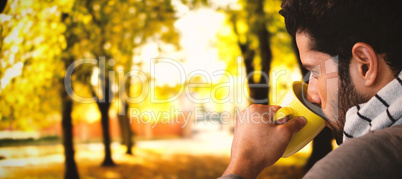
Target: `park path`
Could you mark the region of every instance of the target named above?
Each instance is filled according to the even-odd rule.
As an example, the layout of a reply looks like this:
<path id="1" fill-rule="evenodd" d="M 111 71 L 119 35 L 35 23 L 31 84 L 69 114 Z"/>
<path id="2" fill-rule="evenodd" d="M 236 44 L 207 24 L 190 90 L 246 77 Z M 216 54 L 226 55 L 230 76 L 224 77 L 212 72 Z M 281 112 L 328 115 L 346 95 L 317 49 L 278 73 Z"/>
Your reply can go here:
<path id="1" fill-rule="evenodd" d="M 103 157 L 103 147 L 101 143 L 79 144 L 75 145 L 76 153 L 76 160 L 81 178 L 192 178 L 215 178 L 220 176 L 229 162 L 232 135 L 218 131 L 200 134 L 194 136 L 188 139 L 179 138 L 175 139 L 155 140 L 146 140 L 136 142 L 133 156 L 124 154 L 125 147 L 117 143 L 112 143 L 113 159 L 118 165 L 115 167 L 99 167 Z M 15 147 L 4 147 L 0 148 L 0 155 L 6 157 L 0 161 L 0 178 L 62 178 L 63 174 L 63 163 L 64 161 L 62 144 L 56 145 L 27 146 Z M 304 173 L 302 168 L 308 156 L 309 151 L 308 147 L 295 155 L 286 159 L 282 159 L 272 167 L 266 169 L 258 178 L 300 178 Z"/>

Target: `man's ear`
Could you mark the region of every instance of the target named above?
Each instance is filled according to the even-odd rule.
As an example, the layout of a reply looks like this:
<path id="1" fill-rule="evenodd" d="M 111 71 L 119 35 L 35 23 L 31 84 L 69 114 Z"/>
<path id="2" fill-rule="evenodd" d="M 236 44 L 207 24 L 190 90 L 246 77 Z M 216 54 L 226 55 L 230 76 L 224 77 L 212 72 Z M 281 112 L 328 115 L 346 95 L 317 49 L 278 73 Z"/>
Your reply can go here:
<path id="1" fill-rule="evenodd" d="M 357 72 L 358 77 L 364 82 L 364 86 L 369 86 L 373 85 L 377 77 L 378 69 L 379 62 L 377 61 L 379 60 L 377 55 L 372 47 L 366 43 L 358 42 L 353 46 L 352 51 L 352 60 L 351 64 L 354 64 L 351 66 L 352 70 L 356 70 Z"/>

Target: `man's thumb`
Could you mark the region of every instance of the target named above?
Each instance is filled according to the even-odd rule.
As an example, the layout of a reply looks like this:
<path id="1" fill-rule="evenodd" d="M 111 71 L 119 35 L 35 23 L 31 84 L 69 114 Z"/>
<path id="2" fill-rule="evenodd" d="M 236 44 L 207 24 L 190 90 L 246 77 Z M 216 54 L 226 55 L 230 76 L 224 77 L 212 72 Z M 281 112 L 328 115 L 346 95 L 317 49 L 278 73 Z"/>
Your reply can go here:
<path id="1" fill-rule="evenodd" d="M 307 121 L 305 117 L 301 116 L 297 117 L 292 118 L 284 124 L 292 133 L 295 133 L 299 131 L 306 125 Z"/>

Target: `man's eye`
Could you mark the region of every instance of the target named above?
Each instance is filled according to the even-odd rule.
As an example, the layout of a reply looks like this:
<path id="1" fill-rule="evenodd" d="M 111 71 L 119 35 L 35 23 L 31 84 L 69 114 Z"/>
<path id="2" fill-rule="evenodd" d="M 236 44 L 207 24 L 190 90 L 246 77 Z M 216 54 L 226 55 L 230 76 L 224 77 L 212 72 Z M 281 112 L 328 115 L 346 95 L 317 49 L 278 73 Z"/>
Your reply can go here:
<path id="1" fill-rule="evenodd" d="M 320 76 L 318 72 L 312 71 L 311 72 L 311 76 L 316 79 Z"/>

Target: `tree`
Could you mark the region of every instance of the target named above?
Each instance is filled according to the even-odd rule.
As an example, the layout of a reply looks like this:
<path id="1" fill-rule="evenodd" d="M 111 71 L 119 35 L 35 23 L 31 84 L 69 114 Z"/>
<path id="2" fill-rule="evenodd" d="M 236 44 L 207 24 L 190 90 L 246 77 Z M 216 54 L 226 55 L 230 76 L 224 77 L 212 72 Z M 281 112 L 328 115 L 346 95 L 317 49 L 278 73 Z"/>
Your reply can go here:
<path id="1" fill-rule="evenodd" d="M 104 161 L 102 162 L 102 166 L 113 166 L 115 165 L 112 159 L 111 152 L 110 143 L 111 145 L 111 138 L 109 132 L 109 111 L 111 103 L 108 101 L 106 101 L 107 100 L 111 99 L 110 95 L 114 93 L 111 91 L 110 82 L 109 78 L 105 78 L 103 74 L 101 72 L 101 79 L 105 79 L 105 83 L 102 84 L 102 97 L 97 101 L 97 105 L 99 110 L 101 113 L 101 121 L 103 138 L 103 142 L 105 150 L 104 154 Z M 106 102 L 102 102 L 102 99 L 103 98 Z M 92 94 L 96 95 L 95 93 Z"/>
<path id="2" fill-rule="evenodd" d="M 245 10 L 237 12 L 233 11 L 231 20 L 232 20 L 234 31 L 238 37 L 238 44 L 242 54 L 248 77 L 248 82 L 250 94 L 251 102 L 256 103 L 268 104 L 269 102 L 268 94 L 269 90 L 268 78 L 271 65 L 272 55 L 269 43 L 270 43 L 270 34 L 267 28 L 267 22 L 266 14 L 264 11 L 264 0 L 255 0 L 251 1 L 243 2 Z M 250 30 L 241 32 L 239 29 L 240 25 L 246 26 Z M 262 69 L 257 70 L 256 67 L 257 66 Z M 259 76 L 256 80 L 254 76 Z"/>
<path id="3" fill-rule="evenodd" d="M 126 150 L 126 154 L 133 155 L 132 148 L 134 144 L 132 137 L 133 139 L 133 133 L 130 126 L 130 121 L 128 116 L 128 112 L 129 106 L 125 99 L 126 99 L 125 89 L 130 89 L 130 84 L 132 83 L 127 83 L 124 78 L 121 77 L 124 75 L 120 75 L 118 79 L 119 80 L 119 84 L 123 84 L 124 85 L 119 85 L 119 94 L 118 92 L 119 99 L 118 104 L 119 102 L 119 114 L 118 117 L 120 128 L 122 138 L 122 142 L 121 143 L 125 145 L 127 149 Z M 127 70 L 123 70 L 123 72 L 125 71 L 129 71 Z M 120 113 L 120 110 L 124 111 Z"/>
<path id="4" fill-rule="evenodd" d="M 72 101 L 64 89 L 64 67 L 69 65 L 70 58 L 62 60 L 62 51 L 66 48 L 67 44 L 64 37 L 65 27 L 60 13 L 73 5 L 68 2 L 18 1 L 12 1 L 6 8 L 4 14 L 1 18 L 2 23 L 1 46 L 1 62 L 5 64 L 0 71 L 0 79 L 2 79 L 2 86 L 0 90 L 0 97 L 5 100 L 1 102 L 1 117 L 2 128 L 21 130 L 37 130 L 47 126 L 55 122 L 59 115 L 62 119 L 63 137 L 66 170 L 65 175 L 66 178 L 78 178 L 78 174 L 74 158 L 74 152 L 72 138 L 72 121 L 71 117 L 72 105 Z"/>
<path id="5" fill-rule="evenodd" d="M 132 147 L 134 144 L 132 137 L 133 139 L 133 133 L 130 126 L 130 122 L 128 116 L 127 117 L 128 109 L 129 105 L 125 102 L 120 102 L 123 104 L 121 105 L 126 114 L 124 115 L 119 115 L 118 117 L 120 125 L 121 134 L 122 138 L 122 143 L 127 147 L 126 152 L 126 154 L 132 155 L 133 154 L 132 149 Z"/>
<path id="6" fill-rule="evenodd" d="M 127 1 L 117 1 L 112 3 L 109 1 L 100 1 L 96 2 L 90 1 L 85 2 L 85 8 L 95 29 L 99 32 L 99 36 L 92 38 L 91 31 L 87 31 L 91 41 L 95 41 L 96 46 L 91 50 L 94 55 L 100 57 L 105 57 L 107 60 L 113 58 L 116 62 L 116 66 L 110 65 L 105 67 L 107 71 L 113 71 L 122 66 L 125 69 L 131 69 L 133 56 L 135 55 L 134 49 L 147 42 L 148 38 L 152 38 L 159 43 L 167 42 L 176 45 L 178 44 L 177 36 L 173 24 L 175 19 L 174 14 L 174 10 L 169 0 L 164 0 L 159 2 L 149 1 L 139 1 L 135 2 Z M 102 78 L 109 79 L 104 81 L 107 84 L 102 84 L 102 89 L 104 89 L 103 96 L 107 101 L 104 103 L 97 103 L 102 115 L 102 124 L 105 149 L 105 160 L 103 165 L 111 164 L 110 152 L 110 138 L 108 134 L 108 111 L 110 107 L 111 99 L 115 97 L 111 91 L 112 81 L 106 72 Z M 132 132 L 129 124 L 129 120 L 125 113 L 118 117 L 121 125 L 122 137 L 124 142 L 127 146 L 127 153 L 131 153 L 132 139 Z M 120 89 L 127 89 L 122 92 L 130 93 L 130 84 L 126 85 L 118 87 Z M 128 108 L 126 99 L 117 100 L 122 102 L 122 109 Z M 130 70 L 122 70 L 126 73 Z M 122 98 L 123 96 L 118 95 L 118 98 Z"/>
<path id="7" fill-rule="evenodd" d="M 71 115 L 73 108 L 73 102 L 71 98 L 67 93 L 67 92 L 64 87 L 60 89 L 60 94 L 62 101 L 62 128 L 64 152 L 65 160 L 65 173 L 64 178 L 79 178 L 78 172 L 76 164 L 74 157 L 75 152 L 74 150 L 72 128 L 73 130 L 72 119 Z M 68 63 L 73 60 L 66 60 L 65 63 L 66 68 L 69 66 L 66 66 L 72 63 Z M 61 84 L 64 84 L 64 78 L 60 78 Z"/>
<path id="8" fill-rule="evenodd" d="M 102 126 L 103 140 L 105 151 L 103 166 L 110 166 L 114 165 L 111 155 L 109 128 L 109 117 L 108 113 L 115 96 L 110 87 L 117 81 L 108 76 L 110 71 L 114 71 L 123 65 L 124 72 L 130 71 L 135 48 L 147 42 L 148 37 L 155 38 L 154 35 L 162 35 L 158 37 L 161 41 L 169 41 L 174 44 L 177 44 L 177 34 L 174 30 L 173 24 L 174 20 L 174 11 L 171 6 L 169 1 L 165 0 L 162 4 L 151 1 L 112 1 L 101 0 L 99 1 L 76 1 L 74 7 L 65 23 L 68 28 L 65 34 L 66 39 L 70 42 L 65 51 L 65 55 L 74 59 L 97 58 L 103 58 L 106 60 L 115 59 L 116 65 L 108 65 L 109 60 L 104 67 L 103 65 L 104 70 L 100 70 L 101 86 L 101 93 L 92 87 L 89 78 L 94 68 L 93 66 L 83 66 L 75 71 L 74 78 L 76 83 L 80 83 L 88 86 L 93 96 L 99 99 L 96 103 L 101 114 L 101 122 Z M 124 114 L 118 117 L 121 125 L 122 137 L 124 142 L 127 146 L 127 153 L 131 153 L 132 139 L 132 133 L 127 116 Z M 128 105 L 124 98 L 119 100 L 124 103 L 123 108 L 127 109 Z M 126 90 L 130 88 L 130 84 L 128 81 L 126 88 Z M 124 91 L 129 95 L 130 91 Z M 163 29 L 160 27 L 168 27 Z"/>
<path id="9" fill-rule="evenodd" d="M 60 93 L 62 102 L 62 125 L 63 141 L 65 161 L 65 171 L 64 178 L 79 178 L 78 172 L 76 164 L 74 157 L 75 153 L 73 141 L 73 133 L 72 135 L 73 128 L 72 119 L 71 115 L 73 110 L 73 101 L 71 97 L 68 93 L 65 85 L 65 81 L 66 75 L 60 77 L 59 82 L 61 85 Z M 70 50 L 75 44 L 79 42 L 78 38 L 74 33 L 69 33 L 77 27 L 72 22 L 74 21 L 73 17 L 74 17 L 73 13 L 77 7 L 77 2 L 74 2 L 73 7 L 69 11 L 62 13 L 61 19 L 64 24 L 66 24 L 66 30 L 64 34 L 66 41 L 66 47 L 64 50 L 62 59 L 64 62 L 63 66 L 65 71 L 74 61 L 74 56 L 70 55 Z"/>

